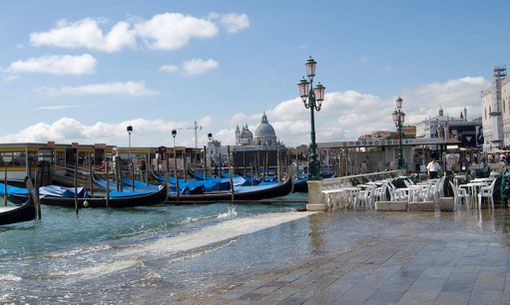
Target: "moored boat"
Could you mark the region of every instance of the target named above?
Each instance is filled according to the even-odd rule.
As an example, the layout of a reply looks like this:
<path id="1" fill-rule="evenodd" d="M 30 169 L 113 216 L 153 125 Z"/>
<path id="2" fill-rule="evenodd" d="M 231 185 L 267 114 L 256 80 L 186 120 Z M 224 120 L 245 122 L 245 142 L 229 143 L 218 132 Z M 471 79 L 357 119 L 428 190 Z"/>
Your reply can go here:
<path id="1" fill-rule="evenodd" d="M 152 192 L 129 193 L 123 192 L 110 192 L 108 202 L 108 206 L 114 208 L 120 208 L 140 206 L 146 206 L 159 204 L 165 202 L 167 195 L 167 186 L 162 186 L 158 191 Z M 40 203 L 48 205 L 71 207 L 75 207 L 75 198 L 70 198 L 46 196 L 40 198 Z M 87 197 L 77 198 L 79 208 L 90 207 L 96 208 L 97 207 L 106 207 L 106 197 L 95 197 L 91 196 Z M 18 193 L 9 195 L 9 199 L 13 202 L 18 203 L 26 201 L 29 196 L 26 194 L 21 194 Z"/>
<path id="2" fill-rule="evenodd" d="M 234 200 L 259 200 L 277 197 L 282 197 L 291 193 L 293 189 L 293 184 L 292 179 L 288 178 L 285 182 L 259 186 L 239 186 L 234 188 Z M 219 192 L 212 192 L 194 195 L 183 195 L 178 198 L 174 195 L 169 195 L 167 201 L 168 203 L 185 202 L 193 203 L 194 201 L 201 202 L 207 202 L 232 201 L 232 195 L 230 191 L 221 191 Z"/>
<path id="3" fill-rule="evenodd" d="M 36 218 L 36 214 L 34 202 L 31 196 L 27 196 L 23 204 L 19 206 L 0 206 L 0 225 L 4 225 L 9 224 L 21 222 L 33 220 Z"/>

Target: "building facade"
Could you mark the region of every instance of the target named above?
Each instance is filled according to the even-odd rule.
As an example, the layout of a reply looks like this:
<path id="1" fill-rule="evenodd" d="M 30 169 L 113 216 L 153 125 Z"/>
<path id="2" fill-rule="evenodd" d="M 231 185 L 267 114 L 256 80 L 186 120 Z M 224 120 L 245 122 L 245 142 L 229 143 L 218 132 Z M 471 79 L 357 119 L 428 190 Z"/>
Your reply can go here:
<path id="1" fill-rule="evenodd" d="M 465 147 L 481 147 L 483 143 L 482 125 L 480 120 L 467 121 L 467 111 L 466 107 L 460 117 L 445 115 L 443 109 L 440 108 L 437 116 L 430 117 L 416 124 L 416 139 L 427 139 L 440 138 L 448 140 L 453 139 L 459 140 Z M 437 149 L 434 145 L 431 149 Z"/>
<path id="2" fill-rule="evenodd" d="M 491 87 L 486 90 L 481 92 L 482 110 L 482 121 L 484 142 L 483 147 L 484 152 L 493 152 L 500 148 L 510 146 L 510 80 L 506 76 L 506 67 L 493 67 L 493 77 Z"/>

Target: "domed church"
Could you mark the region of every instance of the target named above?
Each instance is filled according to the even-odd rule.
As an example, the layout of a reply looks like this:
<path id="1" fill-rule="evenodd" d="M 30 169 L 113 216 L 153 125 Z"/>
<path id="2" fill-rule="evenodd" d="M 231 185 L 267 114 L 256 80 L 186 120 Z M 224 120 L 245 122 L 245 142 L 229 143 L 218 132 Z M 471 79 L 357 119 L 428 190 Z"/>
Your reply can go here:
<path id="1" fill-rule="evenodd" d="M 235 132 L 236 141 L 236 145 L 241 145 L 243 146 L 248 145 L 261 146 L 265 148 L 280 148 L 284 147 L 278 140 L 274 129 L 268 121 L 266 113 L 264 111 L 261 121 L 257 126 L 255 130 L 255 136 L 253 136 L 252 132 L 248 129 L 248 125 L 246 124 L 242 127 L 242 131 L 238 125 Z"/>

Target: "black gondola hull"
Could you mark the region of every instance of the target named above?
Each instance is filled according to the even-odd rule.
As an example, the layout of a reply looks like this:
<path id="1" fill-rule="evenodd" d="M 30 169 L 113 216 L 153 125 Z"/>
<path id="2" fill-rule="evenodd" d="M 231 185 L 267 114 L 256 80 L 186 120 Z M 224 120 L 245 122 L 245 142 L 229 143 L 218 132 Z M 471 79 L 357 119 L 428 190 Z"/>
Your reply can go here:
<path id="1" fill-rule="evenodd" d="M 118 208 L 155 205 L 165 202 L 167 195 L 167 187 L 165 186 L 160 190 L 153 193 L 140 195 L 121 197 L 113 197 L 109 198 L 109 207 Z M 41 204 L 57 206 L 71 207 L 75 207 L 75 198 L 66 198 L 44 197 L 39 200 Z M 89 198 L 78 198 L 78 207 L 81 208 L 89 207 L 96 208 L 102 208 L 106 207 L 106 198 L 96 198 L 93 197 Z M 9 196 L 9 199 L 13 202 L 24 202 L 28 195 L 20 195 L 14 194 Z"/>
<path id="2" fill-rule="evenodd" d="M 260 200 L 277 197 L 282 197 L 287 195 L 291 193 L 293 189 L 293 184 L 292 179 L 287 179 L 284 183 L 276 185 L 272 187 L 260 190 L 245 192 L 234 193 L 234 200 Z M 202 202 L 210 202 L 231 201 L 232 197 L 230 192 L 217 192 L 215 193 L 209 193 L 193 195 L 182 195 L 178 198 L 174 195 L 168 197 L 167 203 L 193 203 L 193 201 Z"/>
<path id="3" fill-rule="evenodd" d="M 294 188 L 293 192 L 303 192 L 307 193 L 308 191 L 308 189 L 307 180 L 302 180 L 304 181 L 301 181 L 294 183 Z"/>
<path id="4" fill-rule="evenodd" d="M 24 204 L 20 206 L 16 207 L 4 207 L 0 208 L 0 225 L 3 225 L 33 220 L 36 218 L 35 206 L 33 200 L 31 196 L 27 196 L 24 200 Z M 2 208 L 5 208 L 3 212 Z"/>

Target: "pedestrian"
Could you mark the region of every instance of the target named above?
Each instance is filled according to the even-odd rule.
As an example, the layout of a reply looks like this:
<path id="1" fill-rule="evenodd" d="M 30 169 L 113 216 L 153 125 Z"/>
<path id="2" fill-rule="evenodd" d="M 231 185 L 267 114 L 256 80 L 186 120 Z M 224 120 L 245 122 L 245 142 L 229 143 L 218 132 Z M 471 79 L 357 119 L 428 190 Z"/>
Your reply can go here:
<path id="1" fill-rule="evenodd" d="M 438 177 L 438 174 L 441 168 L 439 164 L 437 163 L 435 158 L 432 158 L 432 161 L 428 163 L 427 168 L 427 172 L 430 179 L 433 179 Z"/>

